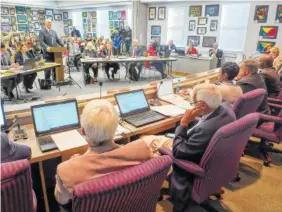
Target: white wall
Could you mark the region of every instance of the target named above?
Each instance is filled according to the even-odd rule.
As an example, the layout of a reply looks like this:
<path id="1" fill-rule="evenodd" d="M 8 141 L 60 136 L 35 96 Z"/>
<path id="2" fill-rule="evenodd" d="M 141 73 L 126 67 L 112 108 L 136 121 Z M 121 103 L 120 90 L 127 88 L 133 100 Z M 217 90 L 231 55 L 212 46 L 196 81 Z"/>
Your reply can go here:
<path id="1" fill-rule="evenodd" d="M 1 0 L 1 6 L 5 4 L 7 5 L 24 6 L 36 7 L 51 8 L 57 8 L 57 1 L 53 1 L 39 0 Z"/>

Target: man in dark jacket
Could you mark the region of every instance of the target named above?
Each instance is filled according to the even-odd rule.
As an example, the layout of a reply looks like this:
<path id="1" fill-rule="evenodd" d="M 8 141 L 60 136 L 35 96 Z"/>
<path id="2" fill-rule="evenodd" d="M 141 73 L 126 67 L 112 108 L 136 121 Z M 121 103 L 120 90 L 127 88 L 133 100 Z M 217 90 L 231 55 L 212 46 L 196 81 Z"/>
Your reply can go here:
<path id="1" fill-rule="evenodd" d="M 81 34 L 79 30 L 75 28 L 77 27 L 73 26 L 73 31 L 72 29 L 71 36 L 74 37 L 81 37 Z"/>
<path id="2" fill-rule="evenodd" d="M 209 50 L 209 56 L 212 57 L 217 58 L 217 68 L 221 67 L 222 62 L 223 52 L 222 50 L 218 48 L 218 44 L 216 43 L 214 43 L 213 46 L 213 48 Z"/>

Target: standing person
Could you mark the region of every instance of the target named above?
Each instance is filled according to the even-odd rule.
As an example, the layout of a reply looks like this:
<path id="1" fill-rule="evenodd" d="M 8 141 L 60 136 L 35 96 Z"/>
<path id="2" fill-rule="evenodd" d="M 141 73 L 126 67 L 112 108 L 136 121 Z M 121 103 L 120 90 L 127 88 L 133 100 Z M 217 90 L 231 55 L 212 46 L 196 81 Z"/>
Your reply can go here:
<path id="1" fill-rule="evenodd" d="M 113 68 L 111 76 L 113 80 L 114 79 L 114 75 L 116 74 L 119 69 L 119 64 L 117 63 L 105 63 L 105 71 L 108 78 L 109 79 L 110 79 L 110 75 L 109 72 L 110 68 Z M 107 57 L 110 58 L 114 56 L 114 53 L 112 45 L 112 41 L 108 41 L 106 44 L 106 48 L 103 48 L 105 49 L 101 52 L 101 56 L 103 57 Z"/>
<path id="2" fill-rule="evenodd" d="M 130 52 L 129 51 L 132 41 L 132 31 L 129 26 L 126 26 L 125 29 L 124 34 L 124 38 L 123 38 L 125 42 L 126 50 L 126 52 Z"/>
<path id="3" fill-rule="evenodd" d="M 215 58 L 217 58 L 217 68 L 221 67 L 221 62 L 223 55 L 223 51 L 218 48 L 218 44 L 216 42 L 213 44 L 213 48 L 209 50 L 209 56 Z"/>
<path id="4" fill-rule="evenodd" d="M 170 50 L 172 52 L 176 52 L 176 47 L 174 43 L 173 44 L 173 40 L 169 40 L 168 45 L 168 50 Z"/>
<path id="5" fill-rule="evenodd" d="M 86 76 L 85 77 L 86 84 L 89 84 L 90 82 L 90 77 L 89 68 L 91 68 L 93 72 L 94 76 L 94 82 L 97 82 L 98 70 L 98 64 L 96 63 L 92 63 L 94 64 L 84 64 L 84 71 Z M 98 57 L 97 51 L 94 46 L 92 42 L 88 42 L 85 48 L 83 53 L 83 57 L 89 57 L 94 58 Z"/>
<path id="6" fill-rule="evenodd" d="M 52 27 L 52 21 L 48 19 L 46 19 L 44 23 L 45 25 L 42 30 L 40 30 L 39 34 L 40 44 L 43 50 L 43 54 L 45 59 L 46 59 L 46 62 L 54 62 L 54 53 L 50 52 L 51 47 L 57 47 L 58 45 L 58 44 L 63 47 L 64 46 L 60 39 L 55 31 L 51 29 Z M 54 68 L 53 70 L 47 70 L 43 71 L 45 72 L 45 79 L 50 79 L 51 73 L 51 71 L 53 71 L 53 79 L 56 80 Z"/>
<path id="7" fill-rule="evenodd" d="M 129 70 L 130 78 L 135 81 L 138 81 L 140 77 L 140 74 L 142 70 L 143 63 L 139 62 L 135 63 L 136 62 L 132 62 L 131 64 L 130 62 Z M 138 45 L 139 42 L 136 38 L 133 42 L 133 46 L 131 47 L 129 52 L 131 57 L 141 57 L 143 54 L 141 46 Z M 135 67 L 139 71 L 136 73 Z"/>
<path id="8" fill-rule="evenodd" d="M 79 37 L 80 39 L 81 35 L 81 34 L 79 30 L 77 29 L 76 28 L 73 24 L 73 29 L 71 33 L 71 36 L 74 37 Z"/>

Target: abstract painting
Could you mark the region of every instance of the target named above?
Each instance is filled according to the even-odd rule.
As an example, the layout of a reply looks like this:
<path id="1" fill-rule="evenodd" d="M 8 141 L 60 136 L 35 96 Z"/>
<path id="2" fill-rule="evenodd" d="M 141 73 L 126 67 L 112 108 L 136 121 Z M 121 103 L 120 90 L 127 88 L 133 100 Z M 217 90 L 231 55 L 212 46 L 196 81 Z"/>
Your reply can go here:
<path id="1" fill-rule="evenodd" d="M 1 24 L 11 24 L 11 21 L 10 16 L 1 16 Z"/>
<path id="2" fill-rule="evenodd" d="M 25 7 L 20 6 L 16 6 L 15 8 L 16 12 L 16 14 L 24 14 L 25 12 Z"/>
<path id="3" fill-rule="evenodd" d="M 122 20 L 126 20 L 126 11 L 122 11 Z"/>
<path id="4" fill-rule="evenodd" d="M 263 41 L 258 41 L 257 50 L 258 51 L 261 53 L 269 53 L 271 48 L 274 46 L 275 46 L 276 43 L 275 42 Z"/>
<path id="5" fill-rule="evenodd" d="M 156 36 L 160 36 L 161 34 L 161 26 L 157 25 L 152 25 L 151 28 L 151 35 Z"/>
<path id="6" fill-rule="evenodd" d="M 189 11 L 189 16 L 192 17 L 200 17 L 202 14 L 202 6 L 190 6 Z"/>
<path id="7" fill-rule="evenodd" d="M 31 13 L 31 8 L 26 7 L 25 9 L 26 13 L 26 14 L 30 15 Z"/>
<path id="8" fill-rule="evenodd" d="M 279 21 L 277 22 L 282 23 L 282 5 L 277 5 L 277 7 L 275 21 Z"/>
<path id="9" fill-rule="evenodd" d="M 263 36 L 261 37 L 271 39 L 276 39 L 278 31 L 278 26 L 261 26 L 259 36 Z"/>
<path id="10" fill-rule="evenodd" d="M 206 5 L 205 10 L 205 16 L 219 16 L 219 5 Z"/>
<path id="11" fill-rule="evenodd" d="M 187 47 L 190 43 L 194 43 L 192 44 L 196 47 L 200 45 L 200 36 L 188 36 L 187 41 Z"/>
<path id="12" fill-rule="evenodd" d="M 254 20 L 257 21 L 259 23 L 266 23 L 268 14 L 269 6 L 267 5 L 258 5 L 258 7 L 257 5 L 255 9 Z"/>

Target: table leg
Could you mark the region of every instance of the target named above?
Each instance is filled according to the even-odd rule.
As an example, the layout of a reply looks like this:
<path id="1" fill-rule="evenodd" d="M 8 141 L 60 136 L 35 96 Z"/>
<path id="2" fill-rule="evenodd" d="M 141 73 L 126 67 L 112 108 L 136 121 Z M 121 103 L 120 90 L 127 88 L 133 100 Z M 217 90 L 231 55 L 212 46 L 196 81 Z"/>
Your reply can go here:
<path id="1" fill-rule="evenodd" d="M 50 210 L 48 200 L 47 191 L 45 181 L 45 179 L 42 161 L 39 161 L 39 167 L 41 182 L 42 189 L 44 198 L 44 201 L 46 212 L 50 212 Z"/>

